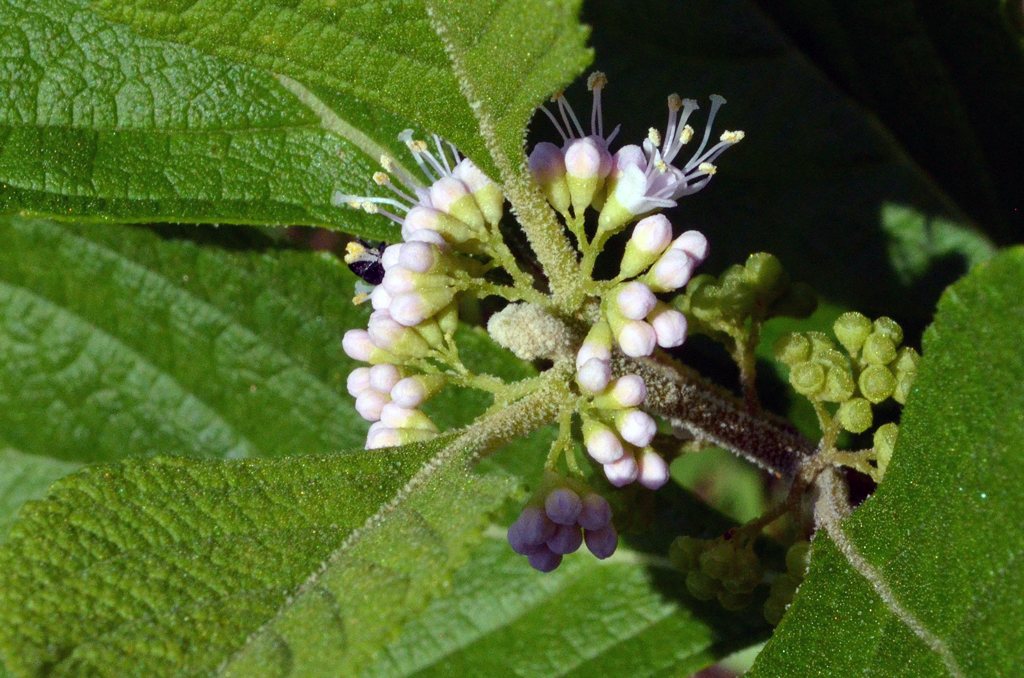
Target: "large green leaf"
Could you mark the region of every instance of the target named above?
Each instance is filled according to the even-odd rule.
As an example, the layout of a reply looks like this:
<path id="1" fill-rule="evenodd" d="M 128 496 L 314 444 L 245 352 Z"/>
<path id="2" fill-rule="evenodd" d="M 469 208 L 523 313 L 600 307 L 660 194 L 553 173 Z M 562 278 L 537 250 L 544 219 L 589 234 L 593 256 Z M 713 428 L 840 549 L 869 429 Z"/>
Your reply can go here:
<path id="1" fill-rule="evenodd" d="M 0 447 L 0 544 L 5 540 L 18 510 L 26 501 L 44 496 L 47 488 L 54 481 L 79 469 L 79 464 L 33 455 L 28 455 L 13 449 Z"/>
<path id="2" fill-rule="evenodd" d="M 363 635 L 342 640 L 333 650 L 344 659 L 374 650 L 365 627 L 379 627 L 384 635 L 461 559 L 464 540 L 475 532 L 483 512 L 505 497 L 509 481 L 472 475 L 466 462 L 493 438 L 454 435 L 432 443 L 374 452 L 363 451 L 287 459 L 228 462 L 160 458 L 91 469 L 56 483 L 47 500 L 29 505 L 0 553 L 0 646 L 7 668 L 17 675 L 55 675 L 208 675 L 279 609 L 299 609 L 306 619 L 323 614 L 344 629 L 351 625 Z M 284 648 L 276 635 L 257 659 L 275 664 Z M 328 584 L 347 579 L 377 597 L 366 600 L 353 588 L 331 589 Z"/>
<path id="3" fill-rule="evenodd" d="M 1014 675 L 1024 659 L 1024 632 L 1019 622 L 1022 615 L 1024 533 L 1020 526 L 1024 497 L 1019 480 L 1024 470 L 1024 360 L 1019 349 L 1024 330 L 1024 249 L 1014 248 L 981 266 L 946 292 L 924 341 L 924 363 L 906 408 L 893 462 L 875 495 L 828 537 L 823 530 L 815 539 L 811 573 L 776 634 L 756 663 L 752 676 L 829 675 Z"/>
<path id="4" fill-rule="evenodd" d="M 11 94 L 0 105 L 0 209 L 28 211 L 58 217 L 151 221 L 315 224 L 376 237 L 394 237 L 396 229 L 385 220 L 329 205 L 334 190 L 363 195 L 377 189 L 369 179 L 382 152 L 411 165 L 396 136 L 403 128 L 427 129 L 447 136 L 486 168 L 494 170 L 473 112 L 423 2 L 299 4 L 292 2 L 184 2 L 53 0 L 2 0 L 0 10 L 9 67 L 0 72 L 0 87 Z M 499 136 L 518 152 L 511 160 L 519 166 L 522 131 L 534 105 L 576 75 L 589 56 L 582 45 L 585 34 L 575 19 L 577 1 L 564 0 L 553 8 L 537 1 L 458 3 L 460 36 L 493 50 L 521 67 L 496 70 L 485 96 L 504 98 Z"/>

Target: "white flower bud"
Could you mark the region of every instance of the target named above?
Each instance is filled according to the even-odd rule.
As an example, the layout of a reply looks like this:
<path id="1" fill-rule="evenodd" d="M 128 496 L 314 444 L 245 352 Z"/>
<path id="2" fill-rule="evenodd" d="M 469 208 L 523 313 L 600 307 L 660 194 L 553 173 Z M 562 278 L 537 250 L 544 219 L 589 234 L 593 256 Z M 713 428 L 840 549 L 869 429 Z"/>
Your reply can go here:
<path id="1" fill-rule="evenodd" d="M 403 268 L 419 273 L 425 273 L 431 270 L 440 261 L 439 252 L 430 244 L 414 241 L 404 243 L 398 258 L 398 264 Z"/>
<path id="2" fill-rule="evenodd" d="M 362 418 L 368 421 L 375 422 L 380 420 L 382 411 L 389 401 L 389 395 L 372 389 L 362 392 L 356 399 L 355 408 Z"/>
<path id="3" fill-rule="evenodd" d="M 605 464 L 603 468 L 608 481 L 615 487 L 623 487 L 631 483 L 637 479 L 638 473 L 638 466 L 633 456 L 629 454 L 625 454 L 621 459 L 613 463 Z"/>
<path id="4" fill-rule="evenodd" d="M 657 343 L 657 337 L 653 327 L 644 321 L 636 320 L 627 320 L 621 327 L 616 337 L 617 343 L 625 354 L 631 357 L 642 357 L 651 355 Z"/>
<path id="5" fill-rule="evenodd" d="M 403 249 L 404 243 L 397 243 L 386 247 L 382 253 L 380 261 L 386 272 L 399 267 L 399 259 L 401 250 Z"/>
<path id="6" fill-rule="evenodd" d="M 644 281 L 656 292 L 674 291 L 686 285 L 689 281 L 696 264 L 695 260 L 681 250 L 669 248 L 661 257 L 644 277 Z"/>
<path id="7" fill-rule="evenodd" d="M 682 345 L 686 341 L 688 325 L 685 315 L 665 304 L 661 304 L 648 317 L 648 321 L 655 331 L 658 345 L 664 348 L 670 348 Z"/>
<path id="8" fill-rule="evenodd" d="M 443 251 L 447 247 L 447 243 L 441 235 L 441 234 L 434 230 L 424 229 L 420 229 L 410 232 L 407 236 L 403 236 L 406 242 L 421 242 L 435 245 Z"/>
<path id="9" fill-rule="evenodd" d="M 579 368 L 577 375 L 577 381 L 583 389 L 595 393 L 601 393 L 608 385 L 611 378 L 611 366 L 609 361 L 594 357 L 590 359 Z"/>
<path id="10" fill-rule="evenodd" d="M 359 329 L 354 329 L 346 332 L 343 338 L 343 350 L 349 357 L 355 360 L 365 362 L 369 362 L 372 354 L 375 348 L 374 344 L 367 331 Z"/>
<path id="11" fill-rule="evenodd" d="M 611 360 L 612 337 L 611 326 L 605 321 L 601 321 L 592 326 L 578 352 L 576 360 L 577 369 L 581 368 L 586 362 L 593 358 L 607 362 Z"/>
<path id="12" fill-rule="evenodd" d="M 423 412 L 417 409 L 403 408 L 394 403 L 388 403 L 381 408 L 380 419 L 388 428 L 403 429 L 416 429 L 437 432 L 437 427 Z"/>
<path id="13" fill-rule="evenodd" d="M 441 375 L 415 375 L 401 380 L 391 389 L 390 394 L 393 402 L 404 408 L 415 408 L 438 393 L 444 386 L 446 379 Z"/>
<path id="14" fill-rule="evenodd" d="M 619 413 L 615 418 L 616 425 L 622 438 L 631 444 L 643 448 L 650 444 L 657 431 L 657 425 L 652 417 L 646 413 L 635 409 L 631 409 Z"/>
<path id="15" fill-rule="evenodd" d="M 454 297 L 455 291 L 449 288 L 429 288 L 415 292 L 396 295 L 389 306 L 389 312 L 396 321 L 408 327 L 415 327 L 448 305 Z"/>
<path id="16" fill-rule="evenodd" d="M 370 388 L 370 368 L 364 367 L 359 367 L 351 371 L 347 378 L 347 391 L 353 397 L 357 397 L 362 393 Z"/>
<path id="17" fill-rule="evenodd" d="M 694 259 L 697 264 L 703 262 L 709 254 L 709 245 L 705 236 L 701 233 L 695 230 L 691 230 L 683 233 L 671 244 L 670 248 L 682 251 Z"/>
<path id="18" fill-rule="evenodd" d="M 402 377 L 400 372 L 396 365 L 386 363 L 382 363 L 374 366 L 369 369 L 369 381 L 373 389 L 382 393 L 389 393 L 394 386 Z"/>
<path id="19" fill-rule="evenodd" d="M 601 464 L 607 464 L 617 461 L 623 457 L 624 449 L 621 441 L 614 431 L 603 424 L 592 420 L 586 420 L 583 425 L 584 444 L 589 455 Z"/>
<path id="20" fill-rule="evenodd" d="M 656 453 L 653 449 L 647 448 L 641 454 L 639 465 L 638 480 L 640 484 L 649 489 L 656 490 L 665 485 L 669 479 L 669 469 L 667 464 L 661 456 Z"/>
<path id="21" fill-rule="evenodd" d="M 615 299 L 619 312 L 625 317 L 631 320 L 642 320 L 656 307 L 658 300 L 648 286 L 640 282 L 634 281 L 621 286 L 615 295 Z"/>
<path id="22" fill-rule="evenodd" d="M 431 203 L 435 209 L 448 214 L 463 222 L 474 232 L 482 232 L 485 228 L 485 220 L 475 200 L 465 185 L 459 180 L 450 176 L 443 176 L 430 187 L 429 192 Z"/>
<path id="23" fill-rule="evenodd" d="M 390 305 L 392 298 L 391 294 L 381 285 L 377 285 L 370 294 L 371 307 L 375 310 L 386 310 Z"/>
<path id="24" fill-rule="evenodd" d="M 622 376 L 615 380 L 605 392 L 596 397 L 593 402 L 598 408 L 613 409 L 629 408 L 639 406 L 646 397 L 646 385 L 641 377 L 632 374 Z"/>

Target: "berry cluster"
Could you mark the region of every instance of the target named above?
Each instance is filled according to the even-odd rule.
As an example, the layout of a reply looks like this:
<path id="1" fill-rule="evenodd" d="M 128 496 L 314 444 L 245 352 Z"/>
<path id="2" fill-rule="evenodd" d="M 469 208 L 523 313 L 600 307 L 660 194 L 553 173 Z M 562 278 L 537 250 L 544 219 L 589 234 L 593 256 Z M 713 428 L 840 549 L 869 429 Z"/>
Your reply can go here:
<path id="1" fill-rule="evenodd" d="M 774 626 L 779 624 L 787 608 L 791 604 L 797 590 L 802 583 L 809 567 L 811 554 L 811 544 L 807 541 L 798 541 L 787 550 L 786 563 L 787 572 L 776 575 L 772 581 L 768 598 L 763 607 L 763 612 L 767 621 Z"/>
<path id="2" fill-rule="evenodd" d="M 593 555 L 600 559 L 609 558 L 617 548 L 618 535 L 611 521 L 611 507 L 604 498 L 577 482 L 569 481 L 549 473 L 542 487 L 527 504 L 517 520 L 508 530 L 507 537 L 510 545 L 516 553 L 527 556 L 530 566 L 542 572 L 548 572 L 558 567 L 564 555 L 577 551 L 584 542 Z"/>
<path id="3" fill-rule="evenodd" d="M 900 346 L 903 336 L 901 327 L 890 318 L 882 317 L 873 322 L 859 313 L 845 313 L 835 323 L 833 329 L 845 352 L 839 350 L 828 336 L 821 332 L 792 333 L 781 338 L 774 348 L 779 360 L 790 367 L 790 382 L 795 390 L 815 402 L 840 403 L 835 418 L 842 428 L 855 433 L 864 432 L 873 425 L 872 406 L 890 398 L 901 404 L 905 402 L 917 373 L 920 356 L 914 349 Z"/>
<path id="4" fill-rule="evenodd" d="M 717 599 L 726 610 L 738 610 L 747 606 L 752 599 L 752 593 L 763 577 L 760 561 L 754 550 L 752 538 L 746 540 L 736 532 L 729 532 L 726 536 L 713 540 L 704 540 L 687 537 L 679 537 L 672 543 L 669 553 L 670 560 L 679 571 L 686 575 L 686 586 L 691 595 L 700 600 Z"/>

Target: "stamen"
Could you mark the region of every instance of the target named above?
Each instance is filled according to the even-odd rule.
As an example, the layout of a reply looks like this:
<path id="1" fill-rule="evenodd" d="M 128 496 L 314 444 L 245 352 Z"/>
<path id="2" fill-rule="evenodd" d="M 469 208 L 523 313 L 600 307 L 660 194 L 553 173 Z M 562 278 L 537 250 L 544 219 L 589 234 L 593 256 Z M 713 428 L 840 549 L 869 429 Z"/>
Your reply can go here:
<path id="1" fill-rule="evenodd" d="M 603 137 L 603 114 L 601 98 L 602 89 L 607 85 L 607 78 L 604 73 L 596 71 L 588 77 L 587 87 L 593 92 L 593 98 L 591 120 L 591 134 Z"/>
<path id="2" fill-rule="evenodd" d="M 700 147 L 695 153 L 692 159 L 686 166 L 691 167 L 701 155 L 706 147 L 711 131 L 715 117 L 720 107 L 727 102 L 725 98 L 719 95 L 711 95 L 712 106 L 708 118 L 705 129 L 705 133 Z"/>
<path id="3" fill-rule="evenodd" d="M 586 136 L 581 125 L 571 106 L 567 101 L 564 96 L 561 96 L 558 101 L 559 108 L 562 116 L 565 120 L 566 128 L 571 130 L 571 126 L 565 116 L 567 111 L 569 116 L 574 124 L 576 129 L 579 133 L 579 138 L 582 138 Z"/>
<path id="4" fill-rule="evenodd" d="M 385 155 L 380 155 L 380 163 L 383 169 L 387 172 L 392 172 L 394 169 L 394 162 L 389 156 Z"/>
<path id="5" fill-rule="evenodd" d="M 668 96 L 668 100 L 669 116 L 664 137 L 664 145 L 662 149 L 663 155 L 667 156 L 671 152 L 672 148 L 676 141 L 676 131 L 678 112 L 683 104 L 678 94 L 674 93 Z"/>
<path id="6" fill-rule="evenodd" d="M 669 167 L 667 163 L 663 160 L 658 160 L 655 166 L 659 172 L 663 173 L 667 172 Z"/>
<path id="7" fill-rule="evenodd" d="M 346 253 L 343 259 L 346 264 L 351 264 L 361 260 L 367 253 L 367 248 L 360 243 L 355 241 L 351 241 L 346 246 Z"/>
<path id="8" fill-rule="evenodd" d="M 742 131 L 724 131 L 720 138 L 720 141 L 734 144 L 739 142 L 745 137 L 745 133 Z"/>
<path id="9" fill-rule="evenodd" d="M 690 125 L 685 125 L 680 132 L 679 137 L 679 141 L 680 145 L 684 145 L 690 142 L 694 135 L 694 130 Z"/>
<path id="10" fill-rule="evenodd" d="M 562 126 L 553 114 L 548 110 L 546 106 L 540 105 L 540 110 L 544 112 L 548 117 L 562 138 L 564 144 L 568 143 L 569 139 L 562 127 Z"/>
<path id="11" fill-rule="evenodd" d="M 555 94 L 552 100 L 557 104 L 560 115 L 564 123 L 566 132 L 568 132 L 570 138 L 576 138 L 572 130 L 572 126 L 566 113 L 566 109 L 568 106 L 563 94 L 560 92 Z"/>
<path id="12" fill-rule="evenodd" d="M 374 182 L 381 186 L 389 185 L 390 179 L 386 173 L 378 171 L 373 174 L 373 178 Z"/>
<path id="13" fill-rule="evenodd" d="M 704 162 L 699 165 L 698 168 L 699 171 L 708 175 L 714 175 L 717 170 L 716 166 L 709 162 Z"/>
<path id="14" fill-rule="evenodd" d="M 442 146 L 440 137 L 435 134 L 433 136 L 435 143 L 437 149 L 440 156 L 442 162 L 449 175 L 453 168 L 449 165 L 447 157 L 444 151 Z"/>
<path id="15" fill-rule="evenodd" d="M 363 210 L 369 214 L 377 214 L 379 210 L 377 204 L 371 201 L 367 200 L 362 202 L 360 206 Z"/>
<path id="16" fill-rule="evenodd" d="M 648 134 L 648 138 L 655 148 L 656 147 L 660 146 L 662 139 L 660 134 L 656 128 L 650 127 Z"/>
<path id="17" fill-rule="evenodd" d="M 587 86 L 590 91 L 603 89 L 607 84 L 608 80 L 605 74 L 599 71 L 595 71 L 588 76 Z"/>
<path id="18" fill-rule="evenodd" d="M 361 293 L 355 295 L 352 300 L 353 305 L 360 305 L 364 303 L 370 299 L 370 294 L 366 293 Z"/>

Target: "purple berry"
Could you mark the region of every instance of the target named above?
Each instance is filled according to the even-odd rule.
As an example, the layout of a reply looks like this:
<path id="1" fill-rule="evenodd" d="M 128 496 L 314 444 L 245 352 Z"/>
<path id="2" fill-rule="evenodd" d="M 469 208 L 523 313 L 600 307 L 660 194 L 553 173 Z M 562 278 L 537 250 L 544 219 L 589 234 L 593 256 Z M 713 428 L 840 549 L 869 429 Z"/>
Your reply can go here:
<path id="1" fill-rule="evenodd" d="M 547 516 L 540 507 L 530 505 L 525 507 L 517 521 L 522 532 L 523 543 L 535 545 L 543 544 L 554 534 L 556 526 Z"/>
<path id="2" fill-rule="evenodd" d="M 582 503 L 578 495 L 570 489 L 560 488 L 549 493 L 545 501 L 545 510 L 548 517 L 555 523 L 559 525 L 574 525 L 583 507 Z"/>
<path id="3" fill-rule="evenodd" d="M 557 568 L 560 564 L 562 560 L 562 555 L 555 553 L 546 547 L 542 547 L 538 552 L 528 555 L 528 563 L 535 569 L 541 572 L 549 572 Z"/>
<path id="4" fill-rule="evenodd" d="M 556 554 L 569 554 L 574 552 L 579 549 L 582 544 L 583 540 L 581 529 L 575 525 L 560 525 L 556 530 L 554 535 L 546 541 L 547 547 Z"/>
<path id="5" fill-rule="evenodd" d="M 577 520 L 578 524 L 583 528 L 587 530 L 599 530 L 609 525 L 611 518 L 611 508 L 608 502 L 601 496 L 595 493 L 590 493 L 582 498 L 582 510 Z"/>
<path id="6" fill-rule="evenodd" d="M 609 557 L 615 552 L 618 542 L 618 536 L 615 529 L 612 525 L 608 525 L 600 530 L 585 530 L 585 538 L 587 546 L 593 555 L 599 559 L 604 559 Z"/>

